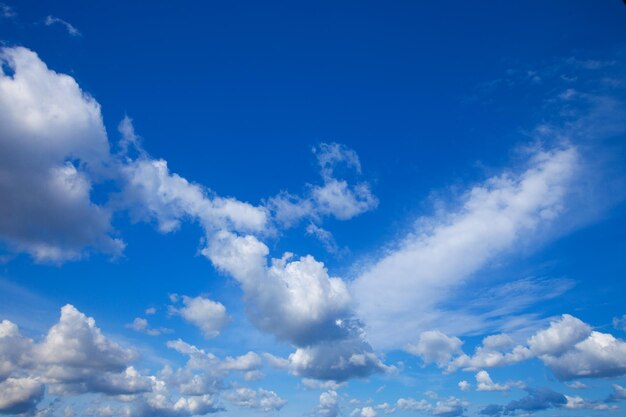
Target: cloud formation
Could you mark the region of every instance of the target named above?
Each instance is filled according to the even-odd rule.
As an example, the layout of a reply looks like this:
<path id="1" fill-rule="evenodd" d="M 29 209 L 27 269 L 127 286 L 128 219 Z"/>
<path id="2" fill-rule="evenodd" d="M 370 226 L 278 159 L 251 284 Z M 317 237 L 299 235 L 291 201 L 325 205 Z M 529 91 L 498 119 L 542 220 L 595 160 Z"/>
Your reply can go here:
<path id="1" fill-rule="evenodd" d="M 186 356 L 188 360 L 184 366 L 174 367 L 168 364 L 155 374 L 137 370 L 132 364 L 138 359 L 137 352 L 112 341 L 97 327 L 94 319 L 86 316 L 71 305 L 66 305 L 61 310 L 59 321 L 50 328 L 43 340 L 35 342 L 22 336 L 15 324 L 5 320 L 0 325 L 0 414 L 34 413 L 45 392 L 52 395 L 73 396 L 83 394 L 98 394 L 106 401 L 98 413 L 102 415 L 162 416 L 185 417 L 221 411 L 220 396 L 226 392 L 239 392 L 240 405 L 244 394 L 248 394 L 251 402 L 244 405 L 265 410 L 279 410 L 286 402 L 275 393 L 261 388 L 255 391 L 240 386 L 233 388 L 227 378 L 234 374 L 247 381 L 249 373 L 258 373 L 263 364 L 262 358 L 252 351 L 243 355 L 221 359 L 181 340 L 169 341 L 167 346 Z"/>
<path id="2" fill-rule="evenodd" d="M 193 297 L 183 296 L 182 299 L 184 306 L 179 309 L 172 307 L 171 312 L 179 315 L 189 322 L 198 327 L 202 332 L 205 338 L 209 339 L 218 336 L 221 330 L 230 320 L 225 307 L 221 303 L 202 297 Z"/>
<path id="3" fill-rule="evenodd" d="M 0 49 L 2 68 L 0 75 L 0 193 L 5 203 L 0 206 L 0 238 L 16 250 L 30 253 L 36 260 L 57 262 L 80 257 L 86 247 L 115 255 L 120 254 L 124 247 L 123 241 L 114 237 L 110 221 L 111 214 L 108 209 L 91 202 L 92 177 L 105 176 L 110 161 L 109 146 L 98 102 L 82 91 L 73 78 L 50 70 L 35 53 L 25 48 L 16 47 Z M 11 68 L 12 74 L 5 73 L 4 68 Z"/>
<path id="4" fill-rule="evenodd" d="M 81 32 L 74 26 L 68 22 L 60 18 L 49 15 L 44 21 L 46 26 L 56 25 L 54 24 L 63 26 L 66 30 L 68 34 L 74 37 L 78 37 L 82 36 Z"/>
<path id="5" fill-rule="evenodd" d="M 357 303 L 357 314 L 367 324 L 369 338 L 375 346 L 383 348 L 401 347 L 412 342 L 411 337 L 439 324 L 438 304 L 446 300 L 447 295 L 498 255 L 502 255 L 525 238 L 532 236 L 540 227 L 556 220 L 563 211 L 569 187 L 576 176 L 579 156 L 575 147 L 566 146 L 550 150 L 538 150 L 531 154 L 528 166 L 519 173 L 505 172 L 471 188 L 463 197 L 461 207 L 433 219 L 425 219 L 398 244 L 396 249 L 390 251 L 362 274 L 352 283 L 351 288 Z M 392 329 L 387 323 L 395 323 Z"/>
<path id="6" fill-rule="evenodd" d="M 525 345 L 515 343 L 509 335 L 495 335 L 484 338 L 482 344 L 476 347 L 474 354 L 470 356 L 460 350 L 459 339 L 446 336 L 436 331 L 437 340 L 454 341 L 452 348 L 447 344 L 440 345 L 439 351 L 433 344 L 432 349 L 421 349 L 409 348 L 407 351 L 421 357 L 425 364 L 434 362 L 448 373 L 459 369 L 475 371 L 485 368 L 503 367 L 534 358 L 541 360 L 561 380 L 567 381 L 579 378 L 614 377 L 626 375 L 626 342 L 616 338 L 610 334 L 594 331 L 591 326 L 568 314 L 564 314 L 558 318 L 553 320 L 548 327 L 538 331 L 528 338 Z M 477 374 L 477 383 L 480 379 L 485 383 L 484 387 L 492 386 L 487 379 L 488 374 L 483 370 Z M 425 332 L 428 339 L 433 332 Z M 432 352 L 436 352 L 437 357 L 435 359 Z"/>

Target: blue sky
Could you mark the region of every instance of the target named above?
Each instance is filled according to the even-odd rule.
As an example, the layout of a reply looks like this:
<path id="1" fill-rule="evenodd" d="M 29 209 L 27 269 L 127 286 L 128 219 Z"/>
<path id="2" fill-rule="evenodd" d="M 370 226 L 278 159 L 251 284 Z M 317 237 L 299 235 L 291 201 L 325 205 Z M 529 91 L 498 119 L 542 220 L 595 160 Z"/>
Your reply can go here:
<path id="1" fill-rule="evenodd" d="M 620 2 L 556 1 L 546 2 L 434 2 L 419 4 L 360 2 L 156 2 L 4 1 L 0 10 L 0 414 L 26 416 L 124 416 L 267 415 L 336 417 L 417 416 L 620 416 L 626 406 L 626 316 L 624 305 L 626 262 L 626 7 Z"/>

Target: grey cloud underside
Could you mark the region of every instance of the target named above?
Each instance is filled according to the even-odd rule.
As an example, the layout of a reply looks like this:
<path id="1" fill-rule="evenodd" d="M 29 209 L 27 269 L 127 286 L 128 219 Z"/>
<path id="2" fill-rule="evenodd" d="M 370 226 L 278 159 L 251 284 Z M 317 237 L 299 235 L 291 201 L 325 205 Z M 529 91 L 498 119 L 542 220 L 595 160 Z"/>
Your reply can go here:
<path id="1" fill-rule="evenodd" d="M 124 246 L 121 241 L 111 236 L 110 213 L 107 209 L 90 202 L 91 177 L 103 175 L 109 162 L 109 146 L 102 120 L 98 103 L 83 92 L 73 78 L 50 70 L 34 53 L 24 48 L 3 48 L 0 52 L 0 61 L 13 70 L 13 75 L 0 73 L 0 191 L 4 201 L 0 208 L 0 237 L 16 250 L 28 252 L 40 261 L 58 261 L 79 257 L 85 247 L 119 255 Z"/>

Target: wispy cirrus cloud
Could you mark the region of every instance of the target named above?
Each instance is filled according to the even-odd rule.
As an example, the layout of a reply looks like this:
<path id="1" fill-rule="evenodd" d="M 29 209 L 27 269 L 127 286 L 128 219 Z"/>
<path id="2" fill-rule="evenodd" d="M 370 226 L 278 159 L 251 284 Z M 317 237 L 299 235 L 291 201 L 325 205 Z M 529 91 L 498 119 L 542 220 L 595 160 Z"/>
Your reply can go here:
<path id="1" fill-rule="evenodd" d="M 45 26 L 60 25 L 65 28 L 65 29 L 70 36 L 77 37 L 81 37 L 82 33 L 74 26 L 68 22 L 60 18 L 54 16 L 48 15 L 44 21 Z"/>

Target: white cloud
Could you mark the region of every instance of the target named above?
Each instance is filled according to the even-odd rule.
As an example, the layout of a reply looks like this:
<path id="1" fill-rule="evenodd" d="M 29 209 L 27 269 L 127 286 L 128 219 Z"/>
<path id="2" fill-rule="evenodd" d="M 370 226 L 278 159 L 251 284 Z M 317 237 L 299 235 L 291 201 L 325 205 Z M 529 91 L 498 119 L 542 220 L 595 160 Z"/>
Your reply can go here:
<path id="1" fill-rule="evenodd" d="M 613 377 L 626 375 L 626 343 L 608 334 L 593 331 L 587 338 L 570 347 L 570 349 L 557 356 L 548 354 L 541 355 L 540 359 L 553 371 L 558 378 L 566 380 L 575 378 L 590 377 Z"/>
<path id="2" fill-rule="evenodd" d="M 328 390 L 328 391 L 321 393 L 319 399 L 319 404 L 316 410 L 318 416 L 323 417 L 337 417 L 339 414 L 339 396 L 335 390 Z"/>
<path id="3" fill-rule="evenodd" d="M 527 346 L 519 344 L 507 352 L 499 350 L 511 345 L 510 340 L 503 344 L 499 342 L 505 340 L 502 335 L 498 335 L 498 341 L 490 337 L 485 338 L 482 345 L 478 346 L 471 357 L 463 352 L 447 361 L 443 355 L 437 365 L 449 372 L 459 369 L 468 370 L 506 366 L 533 358 L 539 358 L 560 380 L 569 380 L 577 378 L 604 377 L 613 377 L 626 375 L 626 342 L 616 338 L 610 334 L 593 331 L 592 327 L 567 313 L 552 321 L 548 328 L 540 330 L 527 339 Z"/>
<path id="4" fill-rule="evenodd" d="M 38 361 L 43 364 L 56 365 L 65 369 L 72 368 L 94 368 L 113 371 L 124 369 L 128 363 L 136 358 L 136 353 L 117 344 L 107 339 L 96 325 L 94 319 L 86 316 L 73 306 L 68 304 L 61 308 L 61 316 L 58 323 L 51 327 L 43 342 L 35 346 L 34 351 Z"/>
<path id="5" fill-rule="evenodd" d="M 327 252 L 334 254 L 338 252 L 339 250 L 338 246 L 333 236 L 329 231 L 314 224 L 310 223 L 306 228 L 306 233 L 317 238 L 323 245 Z"/>
<path id="6" fill-rule="evenodd" d="M 219 232 L 202 253 L 210 259 L 217 268 L 228 273 L 239 282 L 243 290 L 249 318 L 257 327 L 297 346 L 297 350 L 289 356 L 289 369 L 295 375 L 310 378 L 341 381 L 354 377 L 364 377 L 376 372 L 388 372 L 392 370 L 381 362 L 364 339 L 360 325 L 352 316 L 350 298 L 345 283 L 339 278 L 330 276 L 323 263 L 317 261 L 311 256 L 301 257 L 297 260 L 291 260 L 292 255 L 287 253 L 280 259 L 273 259 L 269 266 L 266 259 L 270 249 L 253 236 L 239 236 L 226 232 Z"/>
<path id="7" fill-rule="evenodd" d="M 372 407 L 368 406 L 367 407 L 363 407 L 360 412 L 360 417 L 375 417 L 377 416 L 377 412 Z"/>
<path id="8" fill-rule="evenodd" d="M 323 183 L 319 185 L 308 185 L 308 194 L 304 197 L 300 197 L 284 192 L 267 200 L 267 205 L 272 211 L 276 220 L 281 224 L 288 227 L 295 224 L 305 217 L 316 221 L 325 216 L 332 216 L 340 220 L 347 220 L 378 207 L 378 199 L 372 194 L 369 183 L 361 182 L 352 185 L 346 180 L 338 177 L 337 171 L 344 167 L 355 171 L 357 175 L 361 173 L 361 166 L 358 156 L 355 151 L 337 143 L 323 143 L 312 150 L 317 158 Z"/>
<path id="9" fill-rule="evenodd" d="M 83 36 L 78 29 L 68 22 L 64 20 L 57 17 L 52 16 L 48 15 L 44 21 L 46 26 L 50 26 L 55 24 L 59 24 L 65 28 L 69 35 L 76 37 Z"/>
<path id="10" fill-rule="evenodd" d="M 34 409 L 39 402 L 43 398 L 44 392 L 44 386 L 40 381 L 34 378 L 27 377 L 25 378 L 9 378 L 0 383 L 0 414 L 16 414 L 25 413 Z"/>
<path id="11" fill-rule="evenodd" d="M 241 284 L 247 304 L 248 317 L 261 329 L 298 345 L 305 345 L 318 340 L 336 338 L 344 335 L 345 331 L 337 321 L 349 316 L 350 297 L 343 281 L 339 278 L 329 276 L 324 264 L 309 256 L 302 257 L 297 260 L 291 260 L 292 254 L 285 254 L 283 258 L 272 260 L 271 265 L 267 265 L 268 248 L 253 236 L 236 236 L 231 233 L 221 232 L 216 235 L 203 252 L 217 268 L 229 273 Z"/>
<path id="12" fill-rule="evenodd" d="M 608 405 L 608 404 L 591 401 L 586 400 L 579 396 L 571 396 L 565 395 L 567 402 L 563 406 L 564 408 L 569 409 L 575 410 L 586 409 L 597 410 L 601 411 L 614 410 L 618 409 L 618 407 Z"/>
<path id="13" fill-rule="evenodd" d="M 588 387 L 587 385 L 579 381 L 573 381 L 570 383 L 568 383 L 565 385 L 572 389 L 587 389 Z"/>
<path id="14" fill-rule="evenodd" d="M 0 206 L 0 238 L 17 250 L 28 252 L 38 261 L 60 261 L 80 257 L 86 246 L 112 254 L 120 254 L 124 246 L 121 240 L 111 237 L 110 212 L 90 200 L 92 178 L 104 175 L 110 160 L 108 143 L 98 103 L 82 91 L 73 78 L 50 70 L 35 53 L 25 48 L 18 47 L 0 49 L 0 62 L 13 70 L 13 74 L 0 73 L 0 193 L 5 203 Z"/>
<path id="15" fill-rule="evenodd" d="M 377 198 L 372 194 L 368 184 L 362 183 L 352 187 L 344 180 L 328 179 L 323 186 L 317 186 L 312 188 L 311 192 L 313 200 L 319 212 L 324 215 L 331 215 L 340 220 L 348 220 L 358 215 L 377 207 L 378 203 Z"/>
<path id="16" fill-rule="evenodd" d="M 608 401 L 613 401 L 626 400 L 626 388 L 625 388 L 618 384 L 613 384 L 612 387 L 613 391 L 609 397 Z"/>
<path id="17" fill-rule="evenodd" d="M 303 378 L 302 383 L 305 387 L 312 390 L 317 389 L 335 391 L 347 385 L 347 382 L 338 383 L 332 380 L 322 381 L 314 379 L 307 378 Z"/>
<path id="18" fill-rule="evenodd" d="M 221 330 L 230 320 L 225 307 L 221 303 L 202 297 L 191 297 L 183 296 L 182 299 L 184 305 L 181 309 L 172 308 L 172 311 L 179 315 L 191 323 L 200 328 L 205 338 L 209 339 L 218 336 Z"/>
<path id="19" fill-rule="evenodd" d="M 460 381 L 459 380 L 458 386 L 461 391 L 466 391 L 470 390 L 471 386 L 471 385 L 468 381 L 464 380 Z"/>
<path id="20" fill-rule="evenodd" d="M 398 370 L 392 366 L 385 365 L 372 350 L 366 342 L 358 338 L 348 338 L 343 340 L 335 340 L 320 342 L 310 346 L 299 348 L 289 356 L 289 367 L 291 372 L 298 376 L 323 380 L 332 380 L 338 382 L 342 382 L 352 378 L 363 378 L 375 373 L 394 373 Z"/>
<path id="21" fill-rule="evenodd" d="M 386 348 L 401 347 L 426 328 L 441 328 L 445 323 L 456 322 L 463 323 L 468 320 L 450 320 L 449 314 L 439 311 L 439 305 L 451 296 L 458 287 L 497 256 L 505 254 L 517 244 L 533 236 L 540 228 L 557 220 L 562 213 L 570 185 L 575 177 L 579 163 L 577 150 L 571 146 L 559 149 L 535 151 L 531 156 L 526 170 L 518 174 L 508 173 L 493 177 L 469 190 L 463 197 L 461 207 L 431 219 L 422 219 L 418 226 L 391 250 L 358 277 L 352 284 L 352 292 L 357 302 L 357 315 L 366 322 L 370 339 L 375 346 Z M 462 330 L 468 331 L 475 330 L 470 327 Z"/>
<path id="22" fill-rule="evenodd" d="M 126 325 L 126 327 L 138 332 L 146 334 L 152 336 L 158 336 L 165 333 L 170 333 L 174 332 L 170 329 L 162 327 L 158 328 L 153 328 L 149 327 L 148 319 L 138 317 L 133 320 L 133 322 Z"/>
<path id="23" fill-rule="evenodd" d="M 125 180 L 124 189 L 120 198 L 120 205 L 129 207 L 134 218 L 141 221 L 156 220 L 160 231 L 164 233 L 171 232 L 179 228 L 182 220 L 197 220 L 208 235 L 222 228 L 245 232 L 264 232 L 267 226 L 268 218 L 265 209 L 231 198 L 219 197 L 201 185 L 191 183 L 183 177 L 169 171 L 167 161 L 160 159 L 153 159 L 143 154 L 137 159 L 126 164 L 122 169 Z"/>
<path id="24" fill-rule="evenodd" d="M 0 17 L 9 19 L 17 17 L 17 14 L 13 8 L 8 5 L 4 3 L 0 3 Z"/>
<path id="25" fill-rule="evenodd" d="M 484 370 L 480 370 L 475 376 L 477 384 L 477 391 L 509 391 L 512 387 L 520 388 L 524 388 L 525 386 L 522 382 L 516 381 L 504 383 L 505 384 L 494 383 L 491 378 L 488 372 Z"/>
<path id="26" fill-rule="evenodd" d="M 423 360 L 425 364 L 436 363 L 441 366 L 449 362 L 453 355 L 459 353 L 463 342 L 458 338 L 448 336 L 439 331 L 428 331 L 421 333 L 418 343 L 414 345 L 408 345 L 405 350 L 410 353 L 418 356 Z"/>
<path id="27" fill-rule="evenodd" d="M 425 412 L 433 416 L 450 417 L 454 417 L 463 415 L 464 411 L 468 404 L 455 397 L 450 397 L 446 399 L 438 401 L 434 404 L 430 404 L 427 400 L 416 400 L 412 398 L 401 398 L 397 400 L 396 407 L 401 410 L 420 412 Z"/>
<path id="28" fill-rule="evenodd" d="M 614 317 L 612 321 L 614 328 L 619 330 L 626 331 L 626 315 L 621 316 L 623 317 Z"/>
<path id="29" fill-rule="evenodd" d="M 529 339 L 528 344 L 532 352 L 536 355 L 544 355 L 557 356 L 561 355 L 577 343 L 587 338 L 592 331 L 591 327 L 580 320 L 568 314 L 564 314 L 560 320 L 552 322 L 549 328 L 538 332 Z"/>
<path id="30" fill-rule="evenodd" d="M 226 392 L 224 396 L 227 400 L 239 407 L 245 408 L 258 409 L 268 412 L 271 411 L 277 411 L 286 405 L 287 401 L 281 398 L 274 392 L 260 388 L 256 391 L 248 388 L 238 388 L 234 390 Z"/>
<path id="31" fill-rule="evenodd" d="M 26 338 L 21 335 L 17 326 L 13 323 L 7 320 L 3 320 L 0 324 L 0 382 L 8 378 L 11 374 L 25 366 L 29 366 L 32 360 L 30 354 L 32 347 L 32 341 Z"/>

